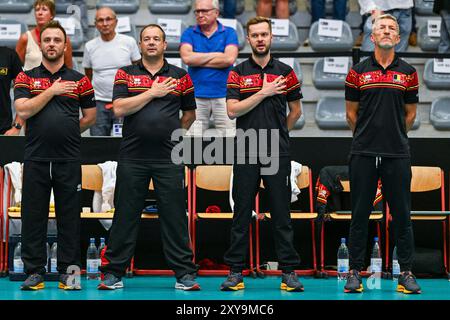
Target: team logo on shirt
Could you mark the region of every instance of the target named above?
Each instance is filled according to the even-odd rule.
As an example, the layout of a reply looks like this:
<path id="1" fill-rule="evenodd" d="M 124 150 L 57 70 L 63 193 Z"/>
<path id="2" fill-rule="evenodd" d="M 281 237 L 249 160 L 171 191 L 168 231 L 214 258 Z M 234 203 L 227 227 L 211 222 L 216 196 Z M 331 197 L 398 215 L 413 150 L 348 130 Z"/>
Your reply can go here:
<path id="1" fill-rule="evenodd" d="M 244 86 L 249 86 L 253 85 L 253 82 L 251 78 L 245 78 L 244 81 Z"/>
<path id="2" fill-rule="evenodd" d="M 135 85 L 141 85 L 141 79 L 136 77 L 133 77 L 133 81 Z"/>
<path id="3" fill-rule="evenodd" d="M 0 76 L 6 76 L 8 73 L 8 68 L 4 67 L 0 67 Z"/>
<path id="4" fill-rule="evenodd" d="M 40 88 L 41 86 L 41 82 L 39 80 L 35 80 L 37 81 L 34 81 L 34 87 L 36 88 Z"/>

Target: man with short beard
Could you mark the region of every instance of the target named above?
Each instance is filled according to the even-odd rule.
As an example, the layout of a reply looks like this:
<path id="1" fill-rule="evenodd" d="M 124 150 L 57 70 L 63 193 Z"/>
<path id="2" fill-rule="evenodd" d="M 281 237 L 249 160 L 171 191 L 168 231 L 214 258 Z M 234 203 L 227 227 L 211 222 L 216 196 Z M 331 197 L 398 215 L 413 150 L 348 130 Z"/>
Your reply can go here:
<path id="1" fill-rule="evenodd" d="M 105 279 L 98 285 L 98 290 L 113 290 L 123 288 L 122 278 L 133 257 L 142 214 L 150 182 L 153 181 L 157 203 L 164 253 L 168 266 L 174 271 L 176 279 L 175 289 L 184 290 L 199 290 L 200 286 L 196 281 L 196 267 L 193 262 L 193 254 L 190 247 L 185 198 L 185 170 L 183 165 L 174 164 L 171 159 L 171 152 L 176 143 L 171 138 L 172 133 L 181 128 L 188 130 L 195 119 L 195 102 L 192 81 L 186 71 L 168 63 L 164 56 L 167 45 L 165 33 L 159 25 L 151 24 L 143 28 L 140 35 L 140 45 L 142 61 L 135 65 L 126 66 L 118 70 L 115 78 L 113 94 L 113 110 L 116 116 L 124 117 L 123 136 L 120 147 L 115 194 L 115 213 L 107 245 L 107 249 L 102 258 L 101 270 Z M 179 118 L 180 110 L 183 115 Z"/>
<path id="2" fill-rule="evenodd" d="M 57 21 L 50 21 L 41 30 L 41 49 L 43 57 L 41 66 L 22 72 L 16 78 L 14 95 L 17 114 L 23 119 L 27 121 L 23 173 L 22 208 L 22 257 L 25 272 L 28 276 L 21 286 L 21 290 L 38 290 L 44 288 L 44 275 L 46 271 L 47 259 L 46 247 L 47 239 L 47 223 L 49 211 L 50 191 L 54 190 L 58 245 L 57 269 L 60 275 L 59 288 L 66 290 L 81 290 L 79 283 L 70 280 L 67 270 L 71 265 L 81 268 L 80 253 L 80 208 L 81 174 L 80 151 L 81 133 L 94 123 L 96 114 L 94 92 L 89 79 L 80 73 L 65 66 L 64 55 L 66 48 L 66 32 Z M 82 115 L 79 119 L 80 108 Z"/>
<path id="3" fill-rule="evenodd" d="M 291 67 L 270 56 L 270 48 L 272 41 L 271 20 L 263 17 L 255 17 L 247 22 L 247 40 L 252 49 L 252 57 L 233 68 L 228 78 L 227 105 L 228 116 L 232 119 L 237 118 L 237 138 L 240 130 L 247 131 L 255 130 L 260 139 L 263 131 L 268 131 L 267 141 L 258 141 L 257 145 L 261 148 L 255 155 L 245 147 L 246 154 L 238 155 L 237 163 L 233 167 L 233 198 L 235 202 L 230 246 L 225 255 L 225 261 L 231 268 L 231 272 L 220 288 L 225 291 L 244 289 L 242 272 L 246 264 L 246 255 L 248 251 L 249 227 L 252 217 L 252 207 L 262 178 L 269 197 L 271 220 L 274 225 L 275 246 L 282 275 L 281 289 L 288 291 L 303 291 L 303 287 L 294 270 L 300 263 L 300 259 L 293 245 L 293 233 L 290 216 L 290 201 L 291 197 L 290 174 L 291 169 L 288 130 L 292 129 L 301 114 L 301 98 L 300 83 Z M 263 164 L 262 157 L 278 158 L 279 167 L 276 173 L 263 175 L 263 170 L 267 169 L 267 164 Z M 271 145 L 273 133 L 279 135 L 275 145 Z M 286 116 L 286 105 L 291 111 Z M 260 145 L 265 145 L 267 150 L 263 151 Z"/>
<path id="4" fill-rule="evenodd" d="M 353 132 L 353 140 L 350 154 L 349 167 L 352 204 L 352 215 L 349 238 L 350 270 L 344 290 L 347 293 L 361 293 L 363 289 L 360 273 L 364 265 L 367 242 L 367 228 L 379 180 L 381 177 L 383 197 L 386 199 L 392 213 L 394 231 L 394 241 L 396 245 L 401 272 L 398 282 L 397 291 L 405 293 L 420 293 L 420 289 L 411 271 L 414 252 L 414 242 L 412 225 L 410 216 L 411 206 L 411 170 L 410 153 L 407 133 L 413 125 L 415 119 L 418 99 L 418 78 L 416 69 L 395 55 L 395 46 L 400 42 L 399 27 L 395 16 L 384 14 L 375 19 L 372 29 L 371 40 L 375 46 L 374 55 L 352 67 L 347 76 L 345 92 L 347 120 Z"/>

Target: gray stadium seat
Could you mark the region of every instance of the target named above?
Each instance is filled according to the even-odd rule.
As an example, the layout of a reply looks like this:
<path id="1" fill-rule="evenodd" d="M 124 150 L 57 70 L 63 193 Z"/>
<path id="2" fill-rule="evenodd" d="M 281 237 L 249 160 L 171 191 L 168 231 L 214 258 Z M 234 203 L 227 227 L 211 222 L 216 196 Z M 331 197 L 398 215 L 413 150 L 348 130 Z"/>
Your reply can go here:
<path id="1" fill-rule="evenodd" d="M 151 13 L 156 14 L 187 14 L 191 10 L 192 0 L 148 0 L 148 7 Z"/>
<path id="2" fill-rule="evenodd" d="M 76 50 L 80 49 L 81 47 L 84 43 L 84 35 L 80 25 L 78 22 L 78 25 L 75 25 L 75 33 L 73 34 L 68 34 L 66 35 L 70 38 L 71 44 L 73 49 Z M 65 19 L 70 19 L 66 17 L 55 17 L 55 20 L 58 20 L 58 18 Z"/>
<path id="3" fill-rule="evenodd" d="M 416 117 L 412 127 L 411 130 L 417 130 L 420 126 L 421 123 L 419 114 L 419 110 L 417 110 Z"/>
<path id="4" fill-rule="evenodd" d="M 239 15 L 243 13 L 245 9 L 245 1 L 243 0 L 236 0 L 236 15 Z M 219 0 L 220 10 L 221 14 L 223 11 L 223 9 L 224 1 L 227 1 L 225 0 Z"/>
<path id="5" fill-rule="evenodd" d="M 430 121 L 435 129 L 440 130 L 450 130 L 450 97 L 442 97 L 433 101 L 431 106 L 430 115 Z"/>
<path id="6" fill-rule="evenodd" d="M 417 40 L 419 45 L 423 52 L 424 51 L 437 51 L 439 46 L 440 38 L 441 37 L 430 37 L 428 34 L 428 28 L 427 24 L 423 24 L 418 30 L 418 35 Z"/>
<path id="7" fill-rule="evenodd" d="M 55 4 L 56 9 L 56 13 L 59 14 L 65 14 L 67 13 L 67 9 L 72 5 L 72 1 L 70 0 L 57 0 Z"/>
<path id="8" fill-rule="evenodd" d="M 183 21 L 181 21 L 181 32 L 180 36 L 166 36 L 166 40 L 168 44 L 167 49 L 167 50 L 174 51 L 178 51 L 179 49 L 180 42 L 181 36 L 187 27 Z"/>
<path id="9" fill-rule="evenodd" d="M 273 36 L 273 39 L 271 49 L 274 51 L 296 51 L 299 46 L 298 32 L 297 28 L 294 23 L 291 20 L 289 23 L 289 35 L 287 36 Z"/>
<path id="10" fill-rule="evenodd" d="M 97 4 L 97 8 L 103 7 L 106 6 L 111 8 L 118 14 L 125 14 L 136 13 L 139 9 L 139 4 L 140 6 L 139 0 L 98 0 Z"/>
<path id="11" fill-rule="evenodd" d="M 320 99 L 317 104 L 315 115 L 315 120 L 317 124 L 320 129 L 349 129 L 346 119 L 345 101 L 344 97 L 326 97 Z"/>
<path id="12" fill-rule="evenodd" d="M 434 14 L 433 11 L 434 0 L 414 0 L 414 10 L 416 14 L 423 16 L 429 16 Z"/>
<path id="13" fill-rule="evenodd" d="M 29 13 L 32 9 L 34 0 L 0 0 L 0 13 Z"/>
<path id="14" fill-rule="evenodd" d="M 450 74 L 438 73 L 434 73 L 433 71 L 434 59 L 429 59 L 425 64 L 423 75 L 423 80 L 428 89 L 435 90 L 449 90 L 450 88 Z"/>
<path id="15" fill-rule="evenodd" d="M 168 62 L 169 63 L 182 68 L 187 71 L 188 70 L 188 66 L 183 63 L 181 59 L 182 58 L 166 58 L 166 59 Z"/>
<path id="16" fill-rule="evenodd" d="M 305 117 L 303 112 L 302 114 L 295 124 L 293 130 L 300 130 L 304 127 L 305 123 Z M 289 113 L 289 109 L 287 109 L 287 113 Z"/>
<path id="17" fill-rule="evenodd" d="M 237 34 L 239 46 L 239 50 L 241 50 L 245 47 L 246 43 L 246 38 L 244 29 L 241 23 L 237 20 L 236 21 L 236 27 L 235 29 Z M 223 19 L 221 18 L 220 19 L 223 23 Z"/>
<path id="18" fill-rule="evenodd" d="M 15 49 L 16 44 L 21 34 L 26 32 L 28 29 L 25 23 L 16 20 L 8 19 L 1 19 L 0 17 L 0 46 L 4 46 L 9 47 Z M 20 25 L 20 33 L 19 33 L 17 38 L 15 39 L 9 39 L 14 35 L 10 34 L 6 34 L 9 33 L 6 26 L 4 25 Z"/>
<path id="19" fill-rule="evenodd" d="M 318 36 L 319 25 L 319 21 L 315 21 L 311 27 L 309 33 L 309 40 L 311 48 L 315 51 L 344 51 L 352 49 L 353 45 L 353 37 L 351 29 L 349 25 L 344 20 L 343 25 L 343 30 L 342 37 L 339 38 L 333 37 Z"/>
<path id="20" fill-rule="evenodd" d="M 314 85 L 317 89 L 344 89 L 345 85 L 346 74 L 330 73 L 325 73 L 323 69 L 324 69 L 324 64 L 325 58 L 320 58 L 315 61 L 313 68 L 312 76 L 312 80 Z M 349 59 L 349 69 L 351 63 Z"/>

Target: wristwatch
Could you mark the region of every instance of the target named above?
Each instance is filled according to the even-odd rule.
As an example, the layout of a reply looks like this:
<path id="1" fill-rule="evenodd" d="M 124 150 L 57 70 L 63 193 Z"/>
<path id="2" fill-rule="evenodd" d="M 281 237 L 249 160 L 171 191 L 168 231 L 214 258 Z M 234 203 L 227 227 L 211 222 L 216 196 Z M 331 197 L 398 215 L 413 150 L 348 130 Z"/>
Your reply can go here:
<path id="1" fill-rule="evenodd" d="M 13 127 L 19 130 L 22 129 L 22 125 L 19 123 L 15 123 L 14 122 Z"/>

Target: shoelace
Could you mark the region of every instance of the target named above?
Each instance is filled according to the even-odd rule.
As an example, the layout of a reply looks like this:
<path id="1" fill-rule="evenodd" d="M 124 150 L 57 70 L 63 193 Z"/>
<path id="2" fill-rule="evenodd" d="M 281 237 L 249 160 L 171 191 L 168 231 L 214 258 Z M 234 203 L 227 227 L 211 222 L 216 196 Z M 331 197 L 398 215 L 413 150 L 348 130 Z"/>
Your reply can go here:
<path id="1" fill-rule="evenodd" d="M 229 274 L 229 275 L 227 280 L 233 282 L 238 281 L 236 280 L 240 280 L 240 278 L 241 274 L 239 273 L 233 273 Z"/>
<path id="2" fill-rule="evenodd" d="M 417 282 L 414 280 L 416 279 L 414 275 L 411 273 L 407 273 L 405 274 L 404 275 L 405 283 L 413 283 Z"/>

